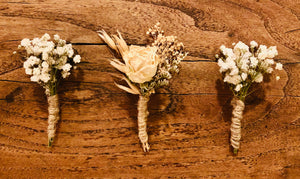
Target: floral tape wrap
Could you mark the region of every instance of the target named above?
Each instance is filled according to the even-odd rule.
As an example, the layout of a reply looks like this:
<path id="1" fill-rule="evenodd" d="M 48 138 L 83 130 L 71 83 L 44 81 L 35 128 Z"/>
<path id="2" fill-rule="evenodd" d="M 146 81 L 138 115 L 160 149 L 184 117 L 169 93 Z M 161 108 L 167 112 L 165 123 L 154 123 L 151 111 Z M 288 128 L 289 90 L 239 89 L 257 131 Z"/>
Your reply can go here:
<path id="1" fill-rule="evenodd" d="M 149 100 L 149 97 L 144 96 L 140 95 L 139 97 L 138 106 L 138 120 L 139 138 L 143 146 L 143 150 L 146 152 L 149 151 L 150 147 L 148 143 L 148 137 L 146 129 L 147 127 L 146 123 L 147 121 L 147 117 L 149 113 L 147 109 L 147 104 Z"/>
<path id="2" fill-rule="evenodd" d="M 48 110 L 49 114 L 48 119 L 48 140 L 53 139 L 55 137 L 56 125 L 59 119 L 59 106 L 58 95 L 48 96 Z"/>
<path id="3" fill-rule="evenodd" d="M 231 133 L 231 139 L 230 139 L 232 147 L 235 149 L 239 149 L 241 136 L 241 121 L 243 117 L 243 111 L 245 106 L 243 101 L 240 100 L 236 98 L 234 98 L 231 103 L 233 107 L 232 118 L 231 129 L 230 127 Z"/>

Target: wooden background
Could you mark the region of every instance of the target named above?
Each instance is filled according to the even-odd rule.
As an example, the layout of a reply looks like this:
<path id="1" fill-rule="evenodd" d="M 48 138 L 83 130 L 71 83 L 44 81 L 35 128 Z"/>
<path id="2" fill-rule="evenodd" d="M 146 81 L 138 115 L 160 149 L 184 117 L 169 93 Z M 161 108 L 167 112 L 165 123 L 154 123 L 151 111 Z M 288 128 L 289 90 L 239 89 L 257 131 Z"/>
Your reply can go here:
<path id="1" fill-rule="evenodd" d="M 160 0 L 88 0 L 0 0 L 0 178 L 95 178 L 215 178 L 297 178 L 300 174 L 300 142 L 299 138 L 300 110 L 300 0 Z M 97 35 L 96 30 L 104 29 L 111 34 L 119 30 L 128 43 L 144 45 L 147 43 L 145 32 L 159 20 L 167 35 L 176 35 L 185 45 L 189 55 L 183 62 L 180 74 L 175 77 L 169 87 L 159 91 L 152 97 L 149 105 L 150 113 L 148 124 L 149 142 L 152 148 L 148 154 L 143 152 L 137 136 L 137 96 L 128 94 L 114 86 L 114 78 L 110 75 L 119 73 L 108 63 L 112 56 L 106 46 Z M 214 56 L 221 44 L 229 45 L 240 40 L 248 44 L 252 39 L 261 44 L 277 46 L 279 54 L 275 59 L 284 64 L 284 71 L 276 71 L 282 78 L 276 82 L 274 73 L 265 84 L 255 86 L 258 90 L 247 99 L 243 122 L 241 148 L 237 156 L 233 156 L 229 143 L 230 114 L 232 109 L 230 102 L 232 95 L 222 81 Z M 71 42 L 83 59 L 71 76 L 60 85 L 59 90 L 61 110 L 61 120 L 58 127 L 56 142 L 52 148 L 47 148 L 47 102 L 42 87 L 30 81 L 29 77 L 25 74 L 20 57 L 11 55 L 23 38 L 41 37 L 46 32 L 52 35 L 57 34 Z"/>

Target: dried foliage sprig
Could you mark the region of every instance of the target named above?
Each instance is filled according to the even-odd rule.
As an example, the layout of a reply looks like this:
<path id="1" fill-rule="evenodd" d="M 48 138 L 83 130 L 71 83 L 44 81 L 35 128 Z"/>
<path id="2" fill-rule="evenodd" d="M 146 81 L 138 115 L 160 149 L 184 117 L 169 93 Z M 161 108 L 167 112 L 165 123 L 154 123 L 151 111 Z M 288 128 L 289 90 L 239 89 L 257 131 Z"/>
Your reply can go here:
<path id="1" fill-rule="evenodd" d="M 179 72 L 179 65 L 181 60 L 185 58 L 187 54 L 184 50 L 184 47 L 182 43 L 178 42 L 177 37 L 173 36 L 165 36 L 163 31 L 161 30 L 159 22 L 146 33 L 155 40 L 151 45 L 147 46 L 127 45 L 119 32 L 118 33 L 119 36 L 113 35 L 112 38 L 103 30 L 99 31 L 99 35 L 108 45 L 112 49 L 123 59 L 113 59 L 110 64 L 120 71 L 125 74 L 122 79 L 126 81 L 128 85 L 128 87 L 122 85 L 116 84 L 119 88 L 124 90 L 129 93 L 139 95 L 138 108 L 138 118 L 139 138 L 145 152 L 149 151 L 150 147 L 148 143 L 148 138 L 146 126 L 147 117 L 149 113 L 147 109 L 147 104 L 152 93 L 155 93 L 155 89 L 168 85 L 170 80 L 174 74 Z"/>
<path id="2" fill-rule="evenodd" d="M 250 47 L 242 42 L 238 42 L 233 49 L 227 48 L 223 45 L 220 48 L 221 54 L 216 56 L 220 68 L 220 72 L 224 74 L 224 82 L 228 83 L 234 95 L 234 97 L 231 102 L 232 106 L 233 106 L 231 130 L 231 137 L 230 142 L 236 154 L 240 146 L 241 132 L 241 121 L 243 117 L 243 111 L 245 107 L 245 99 L 248 94 L 248 90 L 253 83 L 262 83 L 264 74 L 269 74 L 274 71 L 274 67 L 278 70 L 282 70 L 282 63 L 275 63 L 273 59 L 278 53 L 276 46 L 272 46 L 268 48 L 264 45 L 259 45 L 254 41 L 250 41 Z M 276 79 L 278 80 L 281 78 L 277 75 Z"/>
<path id="3" fill-rule="evenodd" d="M 42 86 L 45 90 L 47 96 L 48 102 L 48 110 L 49 114 L 48 119 L 48 146 L 51 146 L 54 141 L 55 134 L 56 130 L 56 125 L 59 119 L 59 104 L 57 92 L 57 88 L 59 83 L 62 78 L 67 78 L 70 74 L 70 70 L 75 67 L 75 64 L 80 62 L 81 58 L 80 55 L 74 55 L 74 51 L 71 44 L 67 44 L 65 40 L 60 39 L 59 35 L 54 35 L 54 41 L 50 41 L 50 36 L 46 33 L 40 38 L 35 38 L 32 40 L 26 38 L 22 40 L 18 48 L 26 51 L 26 60 L 23 65 L 26 74 L 31 76 L 31 81 L 36 82 Z"/>

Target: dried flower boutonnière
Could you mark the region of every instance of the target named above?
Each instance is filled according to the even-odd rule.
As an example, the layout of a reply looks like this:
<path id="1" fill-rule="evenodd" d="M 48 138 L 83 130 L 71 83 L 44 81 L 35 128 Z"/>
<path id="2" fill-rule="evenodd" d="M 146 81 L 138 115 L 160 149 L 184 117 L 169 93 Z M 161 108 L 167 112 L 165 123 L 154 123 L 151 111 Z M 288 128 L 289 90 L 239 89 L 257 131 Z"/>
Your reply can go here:
<path id="1" fill-rule="evenodd" d="M 23 39 L 19 48 L 26 51 L 26 60 L 23 65 L 25 69 L 25 73 L 28 75 L 31 75 L 31 81 L 36 82 L 42 86 L 45 90 L 47 96 L 48 102 L 48 110 L 49 114 L 48 119 L 48 146 L 51 146 L 54 140 L 56 129 L 56 125 L 59 119 L 59 104 L 57 92 L 57 88 L 59 83 L 61 79 L 69 76 L 71 68 L 77 63 L 79 63 L 81 58 L 78 54 L 74 56 L 74 51 L 71 44 L 66 44 L 66 41 L 61 39 L 58 35 L 54 35 L 54 41 L 49 41 L 50 37 L 47 33 L 40 38 L 35 38 L 32 40 L 27 39 Z"/>
<path id="2" fill-rule="evenodd" d="M 220 55 L 215 55 L 218 59 L 218 64 L 220 67 L 220 72 L 224 74 L 224 82 L 228 83 L 234 95 L 234 97 L 231 102 L 232 106 L 233 106 L 231 130 L 231 136 L 230 140 L 235 154 L 236 154 L 240 146 L 241 132 L 241 121 L 243 117 L 243 111 L 245 107 L 245 99 L 248 94 L 248 90 L 253 83 L 261 83 L 263 80 L 263 76 L 265 73 L 269 74 L 273 72 L 274 68 L 278 70 L 282 70 L 282 63 L 275 63 L 273 59 L 278 53 L 275 45 L 268 48 L 264 45 L 259 46 L 255 41 L 251 41 L 250 47 L 243 43 L 239 42 L 235 45 L 233 49 L 227 48 L 223 45 L 220 47 L 221 53 Z M 279 75 L 275 78 L 279 81 Z"/>
<path id="3" fill-rule="evenodd" d="M 146 123 L 148 114 L 147 103 L 151 94 L 155 93 L 155 89 L 169 84 L 169 81 L 174 73 L 178 73 L 179 69 L 178 67 L 180 62 L 187 54 L 184 50 L 183 44 L 179 42 L 175 36 L 165 36 L 158 23 L 146 33 L 151 36 L 155 41 L 149 46 L 142 46 L 132 45 L 128 46 L 119 32 L 119 37 L 115 35 L 111 37 L 103 30 L 99 31 L 99 35 L 108 45 L 111 48 L 122 58 L 122 63 L 120 60 L 114 59 L 111 61 L 111 65 L 126 75 L 122 79 L 126 81 L 129 87 L 117 84 L 116 85 L 120 88 L 132 94 L 139 95 L 138 108 L 138 120 L 139 138 L 143 146 L 145 152 L 149 151 L 150 147 L 148 143 L 148 137 L 146 129 Z"/>

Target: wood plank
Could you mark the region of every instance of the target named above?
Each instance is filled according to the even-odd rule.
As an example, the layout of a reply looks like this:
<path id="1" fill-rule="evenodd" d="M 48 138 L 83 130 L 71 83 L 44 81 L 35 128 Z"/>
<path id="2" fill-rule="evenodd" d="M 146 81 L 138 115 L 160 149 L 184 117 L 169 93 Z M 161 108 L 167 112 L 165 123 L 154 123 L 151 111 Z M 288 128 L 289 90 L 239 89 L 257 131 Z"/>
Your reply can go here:
<path id="1" fill-rule="evenodd" d="M 281 44 L 276 35 L 270 35 L 269 29 L 265 27 L 266 23 L 265 18 L 261 12 L 256 12 L 242 3 L 237 3 L 229 1 L 225 3 L 221 2 L 204 2 L 191 1 L 191 3 L 172 1 L 161 1 L 161 3 L 154 3 L 150 1 L 133 2 L 119 1 L 104 1 L 100 2 L 93 0 L 83 5 L 79 0 L 71 4 L 64 1 L 57 6 L 57 0 L 52 0 L 45 3 L 33 3 L 30 1 L 23 1 L 27 4 L 18 4 L 4 3 L 4 8 L 0 13 L 4 18 L 15 17 L 23 19 L 29 19 L 31 22 L 26 23 L 29 28 L 36 23 L 45 19 L 48 26 L 56 26 L 53 23 L 49 24 L 49 21 L 60 22 L 78 26 L 79 31 L 83 28 L 89 30 L 89 33 L 79 33 L 84 35 L 83 43 L 90 39 L 86 35 L 94 35 L 92 42 L 99 42 L 95 32 L 100 29 L 104 29 L 111 33 L 115 33 L 118 30 L 124 34 L 124 38 L 131 44 L 145 44 L 147 40 L 145 33 L 151 25 L 159 21 L 163 24 L 164 30 L 170 34 L 175 33 L 184 43 L 191 55 L 211 58 L 214 58 L 215 52 L 222 44 L 229 45 L 240 40 L 247 42 L 254 40 L 267 45 L 276 45 L 281 53 L 278 58 L 287 61 L 294 61 L 299 58 L 299 43 L 294 36 L 298 37 L 298 32 L 290 34 L 275 29 L 280 35 L 284 41 L 290 41 L 293 45 L 286 43 Z M 287 14 L 288 12 L 284 14 L 285 21 L 291 21 L 288 26 L 290 30 L 300 25 L 294 15 Z M 262 2 L 258 3 L 258 7 L 266 7 L 272 10 L 276 6 L 275 12 L 281 12 L 282 8 L 276 4 L 270 1 Z M 47 30 L 42 28 L 33 30 L 38 31 L 42 34 Z M 71 13 L 66 9 L 76 8 L 76 11 Z M 237 16 L 241 16 L 233 22 L 231 18 Z M 35 35 L 28 35 L 25 37 L 36 37 L 37 31 Z M 203 24 L 198 25 L 199 21 L 203 21 Z M 74 41 L 82 38 L 77 36 Z M 45 8 L 50 6 L 55 6 L 55 8 Z M 152 9 L 151 13 L 147 9 Z M 232 10 L 228 12 L 229 7 Z M 70 31 L 67 25 L 66 29 Z M 98 9 L 106 9 L 103 11 Z M 247 19 L 247 23 L 243 22 Z M 126 21 L 126 25 L 122 22 Z M 172 23 L 169 22 L 172 18 Z"/>

